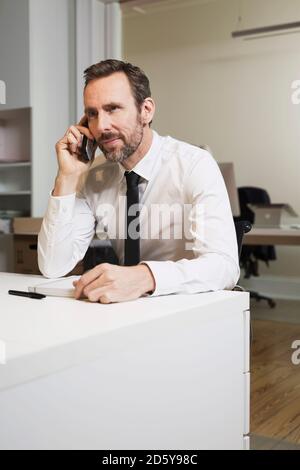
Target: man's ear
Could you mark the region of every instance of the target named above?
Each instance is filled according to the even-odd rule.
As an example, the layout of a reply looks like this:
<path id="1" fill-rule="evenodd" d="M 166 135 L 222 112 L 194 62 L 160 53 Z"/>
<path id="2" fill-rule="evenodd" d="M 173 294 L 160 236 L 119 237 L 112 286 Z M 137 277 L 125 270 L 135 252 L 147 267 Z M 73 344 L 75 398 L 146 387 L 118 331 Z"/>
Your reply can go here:
<path id="1" fill-rule="evenodd" d="M 153 118 L 155 111 L 155 103 L 153 99 L 149 97 L 145 99 L 142 106 L 142 110 L 141 115 L 143 124 L 148 125 L 149 125 Z"/>

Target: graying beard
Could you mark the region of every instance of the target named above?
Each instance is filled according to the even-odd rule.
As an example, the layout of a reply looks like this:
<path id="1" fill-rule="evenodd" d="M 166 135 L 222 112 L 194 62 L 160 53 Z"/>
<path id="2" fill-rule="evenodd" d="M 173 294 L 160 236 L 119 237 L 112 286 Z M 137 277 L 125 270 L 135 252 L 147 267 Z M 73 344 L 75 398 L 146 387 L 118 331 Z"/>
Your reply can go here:
<path id="1" fill-rule="evenodd" d="M 141 128 L 140 138 L 138 144 L 135 146 L 129 144 L 125 144 L 123 149 L 122 149 L 116 154 L 115 152 L 111 151 L 112 152 L 106 151 L 101 145 L 100 147 L 106 159 L 113 162 L 117 162 L 121 163 L 130 157 L 137 149 L 141 143 L 143 138 L 143 128 Z M 140 121 L 137 123 L 140 124 Z"/>
<path id="2" fill-rule="evenodd" d="M 120 163 L 130 157 L 136 150 L 138 146 L 136 147 L 126 144 L 123 149 L 120 150 L 117 154 L 114 152 L 105 151 L 105 149 L 102 150 L 106 159 L 113 162 L 118 162 Z"/>

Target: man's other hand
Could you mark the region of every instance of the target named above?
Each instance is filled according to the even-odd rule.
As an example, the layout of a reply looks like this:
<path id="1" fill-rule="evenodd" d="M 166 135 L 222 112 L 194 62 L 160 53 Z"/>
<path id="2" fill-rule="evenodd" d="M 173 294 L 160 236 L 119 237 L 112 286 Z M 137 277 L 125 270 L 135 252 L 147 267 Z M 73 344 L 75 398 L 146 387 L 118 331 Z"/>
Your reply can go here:
<path id="1" fill-rule="evenodd" d="M 136 299 L 147 293 L 155 290 L 155 281 L 151 271 L 146 264 L 141 264 L 134 266 L 120 266 L 107 263 L 102 263 L 84 274 L 78 281 L 74 281 L 75 291 L 75 298 L 78 299 L 84 297 L 88 298 L 92 302 L 109 303 L 127 301 Z"/>

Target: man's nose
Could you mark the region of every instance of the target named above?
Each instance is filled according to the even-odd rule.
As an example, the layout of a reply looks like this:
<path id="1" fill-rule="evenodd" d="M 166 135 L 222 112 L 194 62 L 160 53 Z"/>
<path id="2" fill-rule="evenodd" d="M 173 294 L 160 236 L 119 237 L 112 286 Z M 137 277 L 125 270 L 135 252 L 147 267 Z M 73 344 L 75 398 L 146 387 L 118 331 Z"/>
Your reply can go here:
<path id="1" fill-rule="evenodd" d="M 106 132 L 110 132 L 112 129 L 112 125 L 110 117 L 107 113 L 100 113 L 98 114 L 97 125 L 97 133 L 101 134 Z"/>

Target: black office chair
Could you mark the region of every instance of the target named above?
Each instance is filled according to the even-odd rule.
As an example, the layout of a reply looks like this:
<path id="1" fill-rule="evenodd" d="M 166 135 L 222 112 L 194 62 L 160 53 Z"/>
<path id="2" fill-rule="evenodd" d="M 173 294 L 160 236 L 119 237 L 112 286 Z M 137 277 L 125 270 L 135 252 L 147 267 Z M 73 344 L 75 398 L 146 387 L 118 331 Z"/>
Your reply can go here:
<path id="1" fill-rule="evenodd" d="M 274 247 L 272 246 L 250 245 L 244 244 L 240 254 L 240 264 L 245 273 L 244 277 L 247 279 L 252 276 L 259 277 L 258 268 L 258 260 L 263 261 L 268 265 L 270 261 L 276 260 L 276 252 Z M 242 187 L 238 188 L 238 192 L 241 214 L 241 215 L 237 220 L 247 220 L 253 225 L 255 221 L 255 215 L 248 206 L 248 204 L 262 203 L 267 204 L 271 203 L 269 195 L 265 189 L 250 186 L 248 187 Z M 276 304 L 274 300 L 268 296 L 262 295 L 254 291 L 250 291 L 250 297 L 258 301 L 264 300 L 267 301 L 270 308 L 274 308 Z"/>

